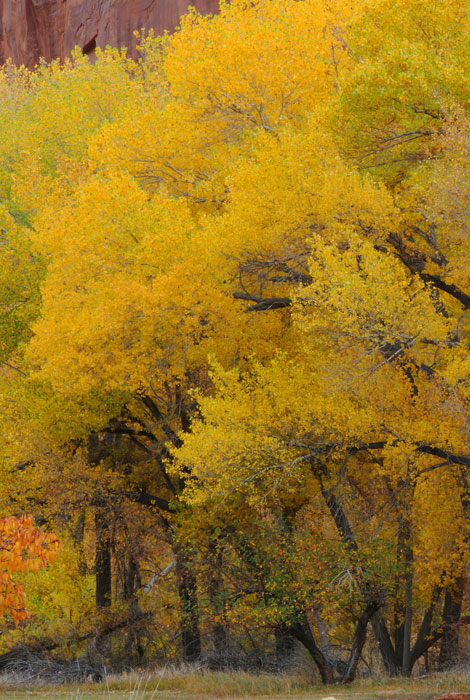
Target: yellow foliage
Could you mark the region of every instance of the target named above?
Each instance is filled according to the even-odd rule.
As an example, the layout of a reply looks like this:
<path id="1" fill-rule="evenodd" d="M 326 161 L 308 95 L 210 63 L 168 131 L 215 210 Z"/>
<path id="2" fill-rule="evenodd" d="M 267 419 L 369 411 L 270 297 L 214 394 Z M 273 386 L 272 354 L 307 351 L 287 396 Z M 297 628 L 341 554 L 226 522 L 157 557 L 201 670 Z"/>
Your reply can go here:
<path id="1" fill-rule="evenodd" d="M 142 37 L 142 58 L 136 63 L 115 49 L 99 53 L 94 66 L 78 52 L 62 64 L 41 65 L 34 75 L 7 64 L 0 73 L 0 226 L 0 369 L 3 444 L 0 453 L 5 474 L 14 474 L 18 504 L 40 494 L 55 519 L 61 517 L 51 504 L 55 495 L 75 512 L 111 501 L 120 538 L 129 522 L 140 534 L 148 525 L 137 497 L 150 494 L 167 505 L 165 518 L 175 521 L 175 504 L 191 513 L 192 526 L 210 529 L 206 519 L 224 507 L 242 546 L 260 550 L 254 568 L 280 609 L 253 613 L 275 625 L 291 594 L 303 612 L 318 599 L 339 619 L 347 580 L 362 602 L 397 589 L 397 605 L 404 602 L 400 576 L 411 577 L 416 602 L 424 608 L 438 585 L 448 585 L 463 569 L 469 537 L 466 474 L 469 464 L 468 242 L 470 129 L 468 115 L 469 3 L 447 0 L 434 9 L 414 0 L 349 2 L 345 0 L 232 0 L 213 18 L 190 11 L 174 36 Z M 5 559 L 5 573 L 42 564 L 55 552 L 33 537 L 28 545 L 34 557 Z M 50 607 L 72 614 L 70 569 L 57 599 L 49 592 Z M 21 589 L 11 588 L 0 611 L 13 608 Z M 50 590 L 55 577 L 39 573 L 35 585 Z M 307 562 L 303 576 L 287 577 L 303 558 Z M 253 599 L 244 600 L 233 619 L 247 615 Z M 6 504 L 11 486 L 1 484 L 0 501 Z M 255 512 L 261 527 L 255 534 L 249 516 Z M 288 511 L 290 528 L 278 526 Z M 270 569 L 274 541 L 278 557 Z"/>

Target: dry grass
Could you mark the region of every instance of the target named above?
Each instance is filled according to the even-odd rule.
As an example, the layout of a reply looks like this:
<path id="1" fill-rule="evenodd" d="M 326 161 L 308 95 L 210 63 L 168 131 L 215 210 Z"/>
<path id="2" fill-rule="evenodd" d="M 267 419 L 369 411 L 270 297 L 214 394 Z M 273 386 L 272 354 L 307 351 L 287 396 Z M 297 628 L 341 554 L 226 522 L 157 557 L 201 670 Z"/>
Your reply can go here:
<path id="1" fill-rule="evenodd" d="M 161 670 L 149 675 L 130 674 L 110 677 L 104 683 L 54 687 L 46 686 L 39 688 L 14 688 L 14 677 L 0 677 L 0 700 L 16 700 L 30 698 L 34 700 L 46 700 L 58 698 L 65 700 L 205 700 L 228 699 L 245 700 L 269 699 L 278 700 L 317 700 L 332 696 L 338 700 L 393 700 L 397 698 L 414 697 L 426 700 L 447 692 L 458 691 L 470 691 L 470 673 L 439 674 L 410 680 L 398 679 L 367 679 L 358 681 L 350 685 L 326 688 L 300 674 L 296 675 L 251 674 L 240 672 L 211 672 L 180 668 Z"/>

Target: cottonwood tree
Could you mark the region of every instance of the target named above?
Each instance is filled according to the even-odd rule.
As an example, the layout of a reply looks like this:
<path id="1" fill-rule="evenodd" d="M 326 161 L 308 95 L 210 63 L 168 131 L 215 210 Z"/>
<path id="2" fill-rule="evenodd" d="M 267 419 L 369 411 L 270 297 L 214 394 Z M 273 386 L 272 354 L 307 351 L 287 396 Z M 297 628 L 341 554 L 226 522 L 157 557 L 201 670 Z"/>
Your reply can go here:
<path id="1" fill-rule="evenodd" d="M 371 621 L 388 671 L 407 674 L 426 649 L 455 628 L 467 555 L 467 348 L 466 190 L 456 185 L 467 167 L 465 144 L 468 60 L 468 3 L 443 2 L 436 15 L 416 2 L 403 2 L 400 26 L 395 6 L 384 0 L 364 4 L 242 0 L 222 5 L 220 16 L 205 19 L 191 12 L 173 37 L 142 39 L 142 61 L 130 62 L 119 52 L 104 52 L 93 67 L 77 54 L 69 64 L 44 66 L 34 75 L 7 67 L 2 74 L 4 138 L 0 150 L 2 196 L 22 270 L 32 261 L 27 305 L 13 303 L 15 323 L 5 351 L 2 393 L 5 470 L 19 464 L 32 500 L 44 496 L 53 465 L 56 483 L 67 483 L 71 522 L 78 522 L 83 504 L 124 518 L 155 518 L 175 556 L 184 647 L 198 653 L 198 603 L 197 577 L 190 543 L 180 539 L 179 508 L 197 521 L 197 509 L 224 499 L 233 555 L 247 571 L 258 561 L 262 572 L 255 595 L 270 581 L 282 580 L 287 590 L 300 589 L 295 608 L 286 607 L 285 590 L 257 598 L 273 612 L 273 622 L 308 646 L 325 681 L 353 678 Z M 286 576 L 285 560 L 272 578 L 266 539 L 241 548 L 236 516 L 244 511 L 239 498 L 227 499 L 235 487 L 253 502 L 264 528 L 280 538 L 279 519 L 295 504 L 283 536 L 292 538 L 292 553 L 307 547 L 315 523 L 323 539 L 312 543 L 306 580 Z M 342 627 L 352 650 L 344 667 L 337 669 L 323 652 L 314 610 L 332 608 L 332 629 Z M 327 588 L 333 579 L 351 585 L 337 594 L 342 610 L 335 609 Z M 5 268 L 18 301 L 17 263 Z M 109 583 L 109 539 L 102 528 L 106 577 Z M 217 548 L 217 532 L 208 527 L 208 542 Z M 308 577 L 321 562 L 321 577 L 314 581 Z"/>

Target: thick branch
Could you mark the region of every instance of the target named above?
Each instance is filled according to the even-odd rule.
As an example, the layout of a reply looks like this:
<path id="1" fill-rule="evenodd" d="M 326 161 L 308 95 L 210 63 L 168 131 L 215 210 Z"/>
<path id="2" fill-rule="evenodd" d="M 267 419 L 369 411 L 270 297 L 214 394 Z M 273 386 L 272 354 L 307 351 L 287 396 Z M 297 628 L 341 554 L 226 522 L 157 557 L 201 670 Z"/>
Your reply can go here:
<path id="1" fill-rule="evenodd" d="M 456 454 L 444 449 L 427 444 L 418 444 L 415 444 L 415 450 L 418 452 L 432 455 L 445 460 L 450 464 L 455 464 L 465 466 L 470 466 L 470 456 Z M 353 455 L 361 451 L 374 450 L 383 449 L 388 446 L 394 446 L 398 444 L 398 440 L 388 441 L 384 440 L 368 442 L 350 447 L 348 451 L 348 455 Z M 328 443 L 318 447 L 312 455 L 312 458 L 318 455 L 327 454 L 341 447 L 341 444 L 332 443 Z M 429 468 L 425 468 L 420 474 L 429 471 Z"/>
<path id="2" fill-rule="evenodd" d="M 145 593 L 149 592 L 160 579 L 163 578 L 174 569 L 176 565 L 176 561 L 174 558 L 165 568 L 160 571 L 155 573 L 151 579 L 143 588 L 143 592 Z"/>
<path id="3" fill-rule="evenodd" d="M 150 396 L 145 394 L 140 396 L 143 403 L 152 415 L 159 423 L 163 431 L 167 437 L 175 447 L 180 448 L 183 444 L 181 439 L 178 436 L 176 432 L 164 419 L 164 417 L 157 405 Z"/>
<path id="4" fill-rule="evenodd" d="M 324 489 L 324 488 L 320 481 L 320 485 L 323 497 L 337 528 L 337 529 L 343 540 L 347 542 L 348 546 L 355 551 L 358 549 L 353 532 L 345 512 L 336 496 L 331 489 Z"/>
<path id="5" fill-rule="evenodd" d="M 253 305 L 246 308 L 246 312 L 254 311 L 275 310 L 273 309 L 286 308 L 292 304 L 292 300 L 287 297 L 282 297 L 264 298 L 246 293 L 238 292 L 234 292 L 232 298 L 255 302 Z"/>
<path id="6" fill-rule="evenodd" d="M 446 282 L 436 275 L 433 275 L 428 273 L 420 272 L 419 274 L 422 280 L 426 282 L 430 282 L 437 288 L 445 292 L 460 302 L 466 309 L 470 309 L 470 296 L 464 292 L 454 284 Z"/>
<path id="7" fill-rule="evenodd" d="M 424 268 L 426 263 L 426 256 L 419 254 L 411 255 L 405 248 L 400 238 L 395 235 L 390 235 L 388 239 L 394 250 L 395 254 L 411 272 L 418 275 L 425 283 L 431 283 L 438 289 L 446 293 L 460 302 L 466 309 L 470 309 L 470 295 L 466 293 L 454 284 L 447 282 L 437 275 L 431 274 L 424 272 Z M 386 247 L 377 245 L 376 250 L 383 252 L 389 252 Z"/>
<path id="8" fill-rule="evenodd" d="M 419 452 L 439 457 L 446 460 L 450 463 L 465 466 L 470 466 L 470 457 L 463 455 L 457 455 L 447 450 L 446 450 L 428 445 L 418 445 L 415 449 Z"/>
<path id="9" fill-rule="evenodd" d="M 150 507 L 155 506 L 164 511 L 170 513 L 175 512 L 168 500 L 152 494 L 147 493 L 146 491 L 134 492 L 124 492 L 124 491 L 119 494 L 133 501 L 142 505 L 148 506 Z"/>
<path id="10" fill-rule="evenodd" d="M 178 491 L 171 479 L 165 466 L 164 459 L 171 460 L 171 455 L 166 445 L 156 438 L 154 434 L 147 430 L 135 430 L 126 426 L 125 424 L 119 423 L 102 431 L 113 435 L 123 435 L 128 437 L 141 449 L 155 460 L 166 483 L 170 491 L 174 494 Z M 140 437 L 147 438 L 153 444 L 157 445 L 160 453 L 160 456 L 148 448 L 142 441 L 138 439 Z"/>

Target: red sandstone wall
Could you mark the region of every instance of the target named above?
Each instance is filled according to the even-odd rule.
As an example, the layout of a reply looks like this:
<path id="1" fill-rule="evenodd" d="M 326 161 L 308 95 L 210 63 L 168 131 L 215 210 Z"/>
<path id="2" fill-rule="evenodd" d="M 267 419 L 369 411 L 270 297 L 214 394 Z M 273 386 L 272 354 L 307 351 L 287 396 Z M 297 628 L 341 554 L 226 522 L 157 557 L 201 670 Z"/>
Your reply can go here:
<path id="1" fill-rule="evenodd" d="M 0 0 L 0 61 L 10 58 L 18 65 L 22 64 L 33 67 L 41 56 L 49 60 L 59 57 L 63 58 L 68 55 L 73 47 L 77 45 L 92 55 L 94 46 L 125 46 L 129 48 L 130 54 L 134 55 L 135 46 L 134 29 L 154 28 L 157 33 L 162 33 L 165 29 L 172 30 L 178 24 L 180 16 L 185 13 L 189 5 L 193 5 L 202 13 L 217 12 L 218 0 Z"/>

